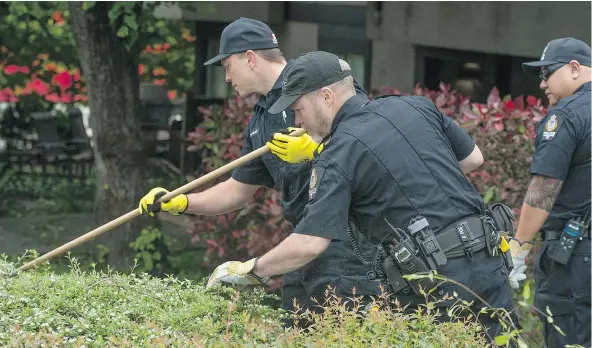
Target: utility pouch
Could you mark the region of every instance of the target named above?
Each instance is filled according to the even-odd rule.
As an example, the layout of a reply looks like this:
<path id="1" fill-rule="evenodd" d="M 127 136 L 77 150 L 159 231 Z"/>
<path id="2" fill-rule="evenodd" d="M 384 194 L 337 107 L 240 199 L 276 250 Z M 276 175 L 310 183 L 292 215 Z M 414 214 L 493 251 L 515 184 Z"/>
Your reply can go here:
<path id="1" fill-rule="evenodd" d="M 405 279 L 402 276 L 400 272 L 397 268 L 397 266 L 392 256 L 388 256 L 383 262 L 383 270 L 386 275 L 389 284 L 392 289 L 392 292 L 395 294 L 407 287 L 409 285 Z"/>
<path id="2" fill-rule="evenodd" d="M 412 241 L 408 239 L 404 239 L 394 246 L 390 245 L 390 255 L 403 274 L 427 273 L 430 271 L 424 261 L 419 256 L 419 250 L 416 249 Z M 418 295 L 422 295 L 420 284 L 424 284 L 430 287 L 430 288 L 435 286 L 427 277 L 422 279 L 412 279 L 407 281 L 417 296 Z"/>
<path id="3" fill-rule="evenodd" d="M 514 226 L 515 218 L 510 207 L 504 204 L 500 203 L 496 203 L 487 208 L 486 214 L 493 219 L 494 223 L 496 224 L 499 231 L 506 232 L 511 237 L 513 237 L 515 233 Z"/>

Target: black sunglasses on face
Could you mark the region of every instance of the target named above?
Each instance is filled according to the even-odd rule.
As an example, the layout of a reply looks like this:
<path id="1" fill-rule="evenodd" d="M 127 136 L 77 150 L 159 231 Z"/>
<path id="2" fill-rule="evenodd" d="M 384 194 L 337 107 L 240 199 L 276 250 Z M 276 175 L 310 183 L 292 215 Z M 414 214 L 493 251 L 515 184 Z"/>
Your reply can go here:
<path id="1" fill-rule="evenodd" d="M 540 69 L 539 76 L 541 80 L 547 81 L 552 74 L 559 69 L 565 65 L 564 63 L 559 63 L 551 65 L 547 66 L 544 66 Z"/>

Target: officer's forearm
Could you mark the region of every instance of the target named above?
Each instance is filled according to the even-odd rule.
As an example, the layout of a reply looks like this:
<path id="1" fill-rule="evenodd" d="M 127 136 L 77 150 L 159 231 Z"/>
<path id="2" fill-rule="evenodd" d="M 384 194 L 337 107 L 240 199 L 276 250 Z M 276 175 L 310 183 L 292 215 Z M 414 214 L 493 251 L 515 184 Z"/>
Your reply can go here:
<path id="1" fill-rule="evenodd" d="M 188 194 L 188 205 L 185 212 L 200 215 L 217 215 L 233 211 L 242 207 L 249 203 L 253 198 L 253 196 L 259 186 L 251 185 L 246 185 L 231 178 L 213 187 L 202 192 L 196 193 Z"/>
<path id="2" fill-rule="evenodd" d="M 299 269 L 313 260 L 329 246 L 331 239 L 295 233 L 293 233 L 273 249 L 258 259 L 254 273 L 261 277 L 271 276 L 283 274 Z"/>
<path id="3" fill-rule="evenodd" d="M 536 234 L 542 227 L 548 216 L 562 187 L 563 181 L 553 178 L 537 175 L 535 175 L 531 181 L 522 207 L 520 219 L 517 231 L 514 237 L 521 242 L 528 242 L 532 240 Z"/>
<path id="4" fill-rule="evenodd" d="M 529 242 L 533 240 L 537 232 L 541 229 L 549 214 L 548 212 L 533 207 L 526 203 L 524 203 L 521 212 L 518 227 L 514 238 L 522 243 Z"/>

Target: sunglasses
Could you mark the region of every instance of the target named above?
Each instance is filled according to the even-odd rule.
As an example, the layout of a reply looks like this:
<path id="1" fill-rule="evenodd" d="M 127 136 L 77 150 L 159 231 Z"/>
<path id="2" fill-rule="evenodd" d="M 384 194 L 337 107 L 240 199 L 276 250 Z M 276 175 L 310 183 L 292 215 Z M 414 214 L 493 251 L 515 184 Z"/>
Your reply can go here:
<path id="1" fill-rule="evenodd" d="M 553 73 L 565 65 L 565 63 L 558 63 L 551 65 L 542 67 L 540 70 L 539 75 L 540 79 L 544 81 L 547 81 Z"/>

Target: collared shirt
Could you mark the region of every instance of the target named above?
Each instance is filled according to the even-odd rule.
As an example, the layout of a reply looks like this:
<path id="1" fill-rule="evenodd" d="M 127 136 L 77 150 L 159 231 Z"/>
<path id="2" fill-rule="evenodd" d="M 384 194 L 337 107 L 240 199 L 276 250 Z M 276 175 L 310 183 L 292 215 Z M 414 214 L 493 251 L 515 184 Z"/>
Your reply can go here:
<path id="1" fill-rule="evenodd" d="M 561 228 L 570 218 L 583 216 L 590 210 L 591 174 L 591 140 L 590 136 L 591 122 L 591 82 L 583 84 L 572 96 L 561 99 L 556 106 L 548 110 L 547 115 L 536 127 L 535 150 L 531 167 L 531 174 L 555 178 L 564 181 L 563 185 L 544 228 L 554 229 Z"/>
<path id="2" fill-rule="evenodd" d="M 275 155 L 269 152 L 251 161 L 235 170 L 232 175 L 234 179 L 242 183 L 253 185 L 262 185 L 276 189 L 281 192 L 281 204 L 284 217 L 295 226 L 301 218 L 307 201 L 308 191 L 308 182 L 310 175 L 311 161 L 298 164 L 292 164 L 285 162 Z M 282 83 L 284 75 L 292 61 L 289 61 L 268 94 L 260 97 L 254 108 L 254 113 L 246 129 L 245 142 L 240 155 L 249 153 L 256 149 L 266 145 L 267 141 L 271 139 L 274 133 L 289 127 L 295 127 L 295 115 L 291 107 L 279 114 L 271 114 L 267 111 L 281 96 Z M 356 89 L 359 94 L 365 95 L 364 91 L 356 82 Z"/>
<path id="3" fill-rule="evenodd" d="M 314 159 L 309 186 L 309 200 L 303 218 L 294 232 L 341 240 L 348 238 L 343 234 L 350 216 L 362 233 L 374 243 L 379 243 L 392 233 L 384 218 L 395 227 L 406 229 L 410 220 L 420 215 L 426 218 L 435 233 L 454 221 L 467 216 L 483 214 L 485 209 L 481 196 L 463 174 L 459 162 L 474 150 L 474 143 L 468 134 L 439 111 L 433 103 L 426 98 L 413 96 L 405 97 L 392 96 L 371 101 L 359 96 L 354 96 L 347 101 L 336 115 L 331 135 L 325 139 L 324 150 Z"/>

